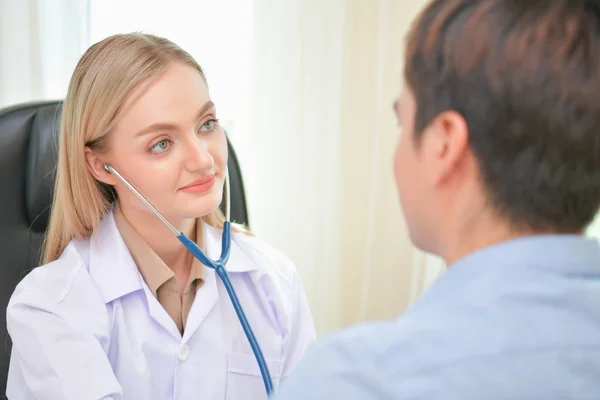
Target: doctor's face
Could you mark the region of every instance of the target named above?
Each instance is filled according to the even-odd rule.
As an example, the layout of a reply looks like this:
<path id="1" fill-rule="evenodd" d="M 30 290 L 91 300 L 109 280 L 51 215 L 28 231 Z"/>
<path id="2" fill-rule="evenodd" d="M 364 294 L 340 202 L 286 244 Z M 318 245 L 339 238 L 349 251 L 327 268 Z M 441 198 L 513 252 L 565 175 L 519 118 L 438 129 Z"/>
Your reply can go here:
<path id="1" fill-rule="evenodd" d="M 217 120 L 217 111 L 211 100 L 205 81 L 198 71 L 191 67 L 180 63 L 173 63 L 160 77 L 148 85 L 142 85 L 134 91 L 125 105 L 115 128 L 109 138 L 108 151 L 104 158 L 119 172 L 166 217 L 173 222 L 180 220 L 200 217 L 213 211 L 221 202 L 227 162 L 227 143 L 224 133 Z M 114 184 L 123 208 L 136 208 L 143 212 L 151 212 L 127 187 L 115 179 Z"/>

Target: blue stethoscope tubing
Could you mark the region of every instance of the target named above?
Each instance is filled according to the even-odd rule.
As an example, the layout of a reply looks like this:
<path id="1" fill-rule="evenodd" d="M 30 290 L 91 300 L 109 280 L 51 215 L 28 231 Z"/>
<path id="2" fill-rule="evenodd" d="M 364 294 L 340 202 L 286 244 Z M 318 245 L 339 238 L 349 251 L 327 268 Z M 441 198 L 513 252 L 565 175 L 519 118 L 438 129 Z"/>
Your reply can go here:
<path id="1" fill-rule="evenodd" d="M 222 281 L 225 287 L 238 318 L 251 347 L 258 364 L 265 388 L 268 395 L 272 394 L 273 388 L 271 377 L 266 363 L 260 347 L 232 285 L 225 266 L 228 259 L 231 246 L 231 225 L 229 221 L 225 221 L 223 226 L 222 245 L 222 253 L 220 258 L 216 261 L 207 257 L 197 244 L 182 233 L 177 237 L 190 252 L 206 266 L 214 269 Z"/>
<path id="2" fill-rule="evenodd" d="M 229 216 L 230 200 L 229 179 L 228 172 L 226 175 L 226 220 L 224 223 L 222 237 L 222 248 L 219 260 L 213 260 L 206 255 L 195 242 L 189 239 L 183 232 L 179 232 L 150 202 L 114 168 L 108 164 L 104 164 L 104 169 L 118 178 L 143 202 L 148 206 L 159 219 L 176 235 L 179 240 L 190 252 L 195 257 L 207 267 L 215 270 L 225 287 L 231 302 L 258 364 L 267 395 L 271 395 L 273 391 L 272 379 L 261 349 L 229 278 L 226 268 L 226 264 L 230 255 L 231 245 L 231 225 Z"/>

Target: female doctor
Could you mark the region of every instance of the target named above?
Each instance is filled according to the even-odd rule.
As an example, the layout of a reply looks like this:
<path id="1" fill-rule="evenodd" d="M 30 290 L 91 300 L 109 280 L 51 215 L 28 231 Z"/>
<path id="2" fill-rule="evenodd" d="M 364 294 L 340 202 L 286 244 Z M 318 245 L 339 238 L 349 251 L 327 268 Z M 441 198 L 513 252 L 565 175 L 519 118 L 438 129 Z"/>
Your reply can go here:
<path id="1" fill-rule="evenodd" d="M 166 39 L 144 34 L 128 34 L 112 36 L 92 46 L 81 58 L 72 77 L 62 113 L 57 177 L 49 227 L 45 244 L 43 266 L 32 271 L 17 287 L 7 309 L 7 323 L 13 346 L 6 393 L 10 400 L 43 399 L 81 400 L 116 399 L 136 400 L 267 399 L 256 361 L 222 283 L 215 274 L 193 258 L 173 234 L 116 176 L 103 169 L 108 162 L 157 208 L 177 229 L 191 238 L 214 260 L 221 253 L 221 229 L 225 220 L 218 207 L 221 202 L 227 162 L 227 144 L 201 68 L 188 53 Z M 299 277 L 290 260 L 238 226 L 232 235 L 232 245 L 227 270 L 263 352 L 275 385 L 293 369 L 316 336 Z"/>

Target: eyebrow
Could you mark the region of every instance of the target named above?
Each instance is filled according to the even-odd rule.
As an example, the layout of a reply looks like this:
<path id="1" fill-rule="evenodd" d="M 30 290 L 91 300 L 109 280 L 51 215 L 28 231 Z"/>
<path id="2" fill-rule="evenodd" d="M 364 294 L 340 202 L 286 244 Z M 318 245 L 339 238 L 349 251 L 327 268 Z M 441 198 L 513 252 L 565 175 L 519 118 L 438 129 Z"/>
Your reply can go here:
<path id="1" fill-rule="evenodd" d="M 178 125 L 175 123 L 158 122 L 150 125 L 137 132 L 134 137 L 143 136 L 156 131 L 163 130 L 173 130 L 178 128 Z M 208 101 L 200 108 L 195 117 L 195 121 L 198 121 L 205 113 L 216 106 L 212 101 Z"/>

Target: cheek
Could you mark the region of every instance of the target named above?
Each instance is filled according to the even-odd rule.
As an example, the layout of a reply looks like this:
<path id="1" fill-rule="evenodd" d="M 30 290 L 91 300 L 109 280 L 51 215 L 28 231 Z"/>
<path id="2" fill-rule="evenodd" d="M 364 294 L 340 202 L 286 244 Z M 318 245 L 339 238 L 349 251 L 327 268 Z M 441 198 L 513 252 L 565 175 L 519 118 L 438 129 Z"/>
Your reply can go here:
<path id="1" fill-rule="evenodd" d="M 420 198 L 422 167 L 417 160 L 416 151 L 409 135 L 405 134 L 399 139 L 394 158 L 394 170 L 399 199 L 401 206 L 406 214 L 412 214 L 413 208 L 418 205 L 422 200 Z M 405 215 L 409 219 L 410 215 Z"/>
<path id="2" fill-rule="evenodd" d="M 406 143 L 406 137 L 403 133 L 399 139 L 396 148 L 394 156 L 394 174 L 396 181 L 397 186 L 399 190 L 401 190 L 407 177 L 407 172 L 410 172 L 409 167 L 409 155 L 407 149 L 408 143 Z"/>
<path id="3" fill-rule="evenodd" d="M 161 202 L 164 197 L 175 190 L 177 186 L 177 172 L 173 165 L 149 162 L 138 163 L 135 167 L 130 168 L 135 176 L 135 181 L 138 182 L 138 190 L 146 195 L 146 197 L 156 203 Z"/>
<path id="4" fill-rule="evenodd" d="M 139 149 L 135 149 L 118 155 L 119 158 L 118 163 L 124 171 L 122 172 L 139 191 L 146 195 L 152 197 L 153 192 L 162 191 L 173 186 L 177 177 L 177 168 L 175 163 L 173 163 L 171 157 L 165 157 L 153 155 Z"/>
<path id="5" fill-rule="evenodd" d="M 228 154 L 227 140 L 225 134 L 223 133 L 216 138 L 214 145 L 210 147 L 212 147 L 210 152 L 214 160 L 215 165 L 219 171 L 219 172 L 224 171 L 227 166 Z"/>

